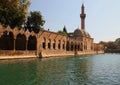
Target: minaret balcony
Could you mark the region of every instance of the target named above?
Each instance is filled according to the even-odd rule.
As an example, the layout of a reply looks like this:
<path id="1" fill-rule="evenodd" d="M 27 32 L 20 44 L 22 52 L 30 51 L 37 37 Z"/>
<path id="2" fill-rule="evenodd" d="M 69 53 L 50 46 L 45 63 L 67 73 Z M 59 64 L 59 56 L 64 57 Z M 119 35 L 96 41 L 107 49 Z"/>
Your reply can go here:
<path id="1" fill-rule="evenodd" d="M 80 14 L 80 15 L 81 18 L 85 18 L 86 16 L 86 14 Z"/>

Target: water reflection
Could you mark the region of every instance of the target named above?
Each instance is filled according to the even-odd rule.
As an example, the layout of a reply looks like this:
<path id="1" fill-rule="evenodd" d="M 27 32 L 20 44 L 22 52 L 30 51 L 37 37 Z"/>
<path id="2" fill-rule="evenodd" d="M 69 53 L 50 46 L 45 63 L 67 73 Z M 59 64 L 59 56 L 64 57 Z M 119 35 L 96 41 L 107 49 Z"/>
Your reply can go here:
<path id="1" fill-rule="evenodd" d="M 81 56 L 71 57 L 53 58 L 35 59 L 30 59 L 8 60 L 4 60 L 0 61 L 0 85 L 120 85 L 119 81 L 120 79 L 120 71 L 119 73 L 120 68 L 120 64 L 119 60 L 120 58 L 119 54 L 105 54 L 103 55 L 95 55 Z"/>
<path id="2" fill-rule="evenodd" d="M 2 60 L 0 64 L 0 85 L 30 85 L 28 81 L 30 81 L 31 84 L 34 79 L 36 75 L 36 70 L 35 72 L 36 66 L 36 62 L 35 64 L 34 59 L 30 59 L 26 60 L 25 59 L 21 60 L 22 59 L 18 60 Z"/>
<path id="3" fill-rule="evenodd" d="M 78 85 L 83 83 L 83 85 L 88 78 L 88 68 L 89 70 L 88 66 L 90 66 L 89 59 L 86 59 L 89 57 L 84 57 L 84 56 L 82 57 L 77 57 L 61 58 L 48 59 L 46 63 L 45 62 L 43 63 L 40 62 L 38 66 L 37 67 L 37 75 L 39 79 L 38 81 L 39 81 L 38 83 L 42 85 L 46 85 L 44 84 L 49 85 Z"/>

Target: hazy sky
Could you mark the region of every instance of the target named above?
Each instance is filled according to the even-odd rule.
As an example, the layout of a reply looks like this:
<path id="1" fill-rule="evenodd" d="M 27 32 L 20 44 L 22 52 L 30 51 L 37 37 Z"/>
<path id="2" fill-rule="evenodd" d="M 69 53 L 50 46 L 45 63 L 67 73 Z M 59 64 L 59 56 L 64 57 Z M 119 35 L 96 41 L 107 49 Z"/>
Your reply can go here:
<path id="1" fill-rule="evenodd" d="M 85 0 L 84 2 L 85 6 L 86 20 L 86 31 L 90 33 L 90 34 L 94 39 L 95 42 L 104 41 L 113 41 L 117 38 L 120 37 L 120 0 Z M 31 11 L 40 11 L 42 14 L 46 22 L 44 26 L 45 29 L 49 29 L 56 32 L 59 30 L 63 29 L 64 25 L 66 26 L 68 32 L 73 32 L 76 28 L 80 27 L 80 16 L 81 10 L 82 0 L 29 0 L 31 1 L 31 5 L 29 9 Z"/>

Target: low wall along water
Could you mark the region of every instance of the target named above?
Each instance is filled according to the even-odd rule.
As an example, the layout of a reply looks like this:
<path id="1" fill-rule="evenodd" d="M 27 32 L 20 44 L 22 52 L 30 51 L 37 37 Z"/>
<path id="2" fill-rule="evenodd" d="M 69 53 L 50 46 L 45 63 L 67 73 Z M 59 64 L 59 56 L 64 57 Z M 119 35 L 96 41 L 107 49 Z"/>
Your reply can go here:
<path id="1" fill-rule="evenodd" d="M 64 51 L 60 50 L 59 51 L 57 50 L 45 50 L 41 52 L 41 56 L 40 53 L 38 56 L 36 51 L 16 51 L 12 50 L 14 51 L 8 50 L 0 50 L 0 59 L 9 59 L 24 58 L 37 58 L 41 57 L 39 58 L 52 57 L 56 57 L 60 56 L 58 57 L 67 56 L 81 55 L 94 54 L 98 54 L 96 53 L 100 54 L 98 53 L 104 53 L 104 51 L 83 51 L 85 52 L 79 51 L 78 52 L 72 51 L 68 51 L 62 50 Z"/>
<path id="2" fill-rule="evenodd" d="M 0 50 L 0 59 L 8 59 L 21 58 L 28 58 L 37 57 L 36 51 L 18 51 L 4 50 Z"/>

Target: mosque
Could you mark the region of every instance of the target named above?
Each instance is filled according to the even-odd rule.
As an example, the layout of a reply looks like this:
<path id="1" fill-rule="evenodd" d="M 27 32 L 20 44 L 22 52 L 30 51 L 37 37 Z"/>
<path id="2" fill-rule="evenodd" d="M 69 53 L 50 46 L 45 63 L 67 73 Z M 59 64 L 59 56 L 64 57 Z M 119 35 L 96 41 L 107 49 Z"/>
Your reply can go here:
<path id="1" fill-rule="evenodd" d="M 33 32 L 26 31 L 23 29 L 18 30 L 18 28 L 11 29 L 9 26 L 5 28 L 4 27 L 0 25 L 0 52 L 1 56 L 9 56 L 9 58 L 21 58 L 23 56 L 22 58 L 32 57 L 46 57 L 59 56 L 63 56 L 80 55 L 89 54 L 104 53 L 104 46 L 101 44 L 94 43 L 94 39 L 92 38 L 88 32 L 86 32 L 85 27 L 85 19 L 86 15 L 84 10 L 85 10 L 84 4 L 82 4 L 81 8 L 81 12 L 80 16 L 81 20 L 81 28 L 79 28 L 75 29 L 75 31 L 71 33 L 68 33 L 68 35 L 64 35 L 54 32 L 47 30 L 40 30 L 37 34 L 32 31 Z"/>
<path id="2" fill-rule="evenodd" d="M 77 41 L 77 39 L 80 44 L 80 48 L 81 46 L 80 50 L 83 51 L 89 51 L 93 50 L 94 47 L 93 42 L 93 37 L 92 39 L 90 35 L 87 31 L 86 33 L 85 26 L 85 20 L 86 14 L 84 12 L 84 4 L 82 4 L 81 11 L 83 13 L 80 14 L 81 22 L 81 29 L 79 28 L 75 29 L 74 34 L 73 32 L 71 36 L 70 37 L 70 38 L 74 38 L 76 42 Z M 79 48 L 75 48 L 78 50 L 79 50 Z M 79 46 L 78 45 L 78 47 L 79 47 Z"/>

